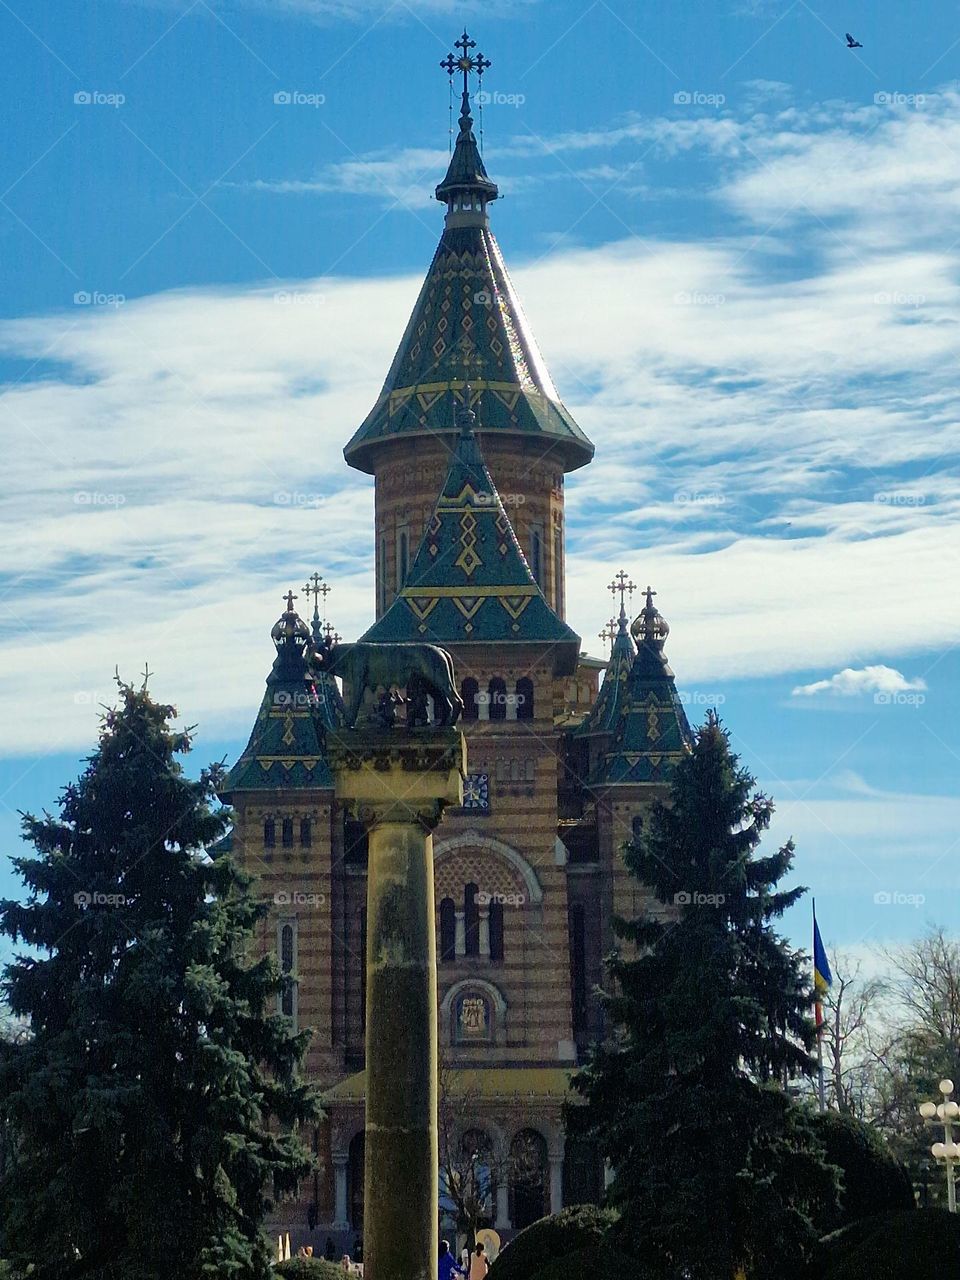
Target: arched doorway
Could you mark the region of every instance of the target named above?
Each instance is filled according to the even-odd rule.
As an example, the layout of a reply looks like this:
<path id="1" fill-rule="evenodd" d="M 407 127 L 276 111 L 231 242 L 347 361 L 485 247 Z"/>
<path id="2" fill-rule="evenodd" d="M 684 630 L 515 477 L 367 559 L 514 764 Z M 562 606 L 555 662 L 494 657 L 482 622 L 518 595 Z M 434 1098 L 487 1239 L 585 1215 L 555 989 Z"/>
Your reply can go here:
<path id="1" fill-rule="evenodd" d="M 512 1228 L 521 1230 L 546 1215 L 548 1209 L 547 1142 L 537 1130 L 527 1128 L 519 1132 L 511 1142 L 509 1164 L 509 1211 Z"/>
<path id="2" fill-rule="evenodd" d="M 358 1232 L 362 1232 L 363 1226 L 365 1155 L 365 1132 L 361 1131 L 354 1136 L 349 1145 L 348 1168 L 349 1221 L 352 1228 Z"/>

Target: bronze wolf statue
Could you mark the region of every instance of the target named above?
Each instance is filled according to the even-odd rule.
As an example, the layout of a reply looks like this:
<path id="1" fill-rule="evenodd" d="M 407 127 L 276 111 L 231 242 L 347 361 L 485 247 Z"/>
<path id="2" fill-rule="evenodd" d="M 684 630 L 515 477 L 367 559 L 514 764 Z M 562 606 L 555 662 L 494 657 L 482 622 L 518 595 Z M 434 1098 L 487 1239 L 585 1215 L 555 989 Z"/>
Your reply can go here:
<path id="1" fill-rule="evenodd" d="M 450 726 L 456 723 L 463 709 L 463 703 L 456 687 L 452 658 L 445 650 L 435 645 L 412 643 L 359 643 L 339 645 L 331 651 L 325 665 L 349 687 L 350 699 L 346 711 L 348 725 L 355 726 L 363 707 L 365 691 L 383 689 L 388 696 L 392 689 L 404 689 L 407 695 L 409 724 L 426 723 L 425 700 L 428 695 L 433 701 L 435 726 Z"/>

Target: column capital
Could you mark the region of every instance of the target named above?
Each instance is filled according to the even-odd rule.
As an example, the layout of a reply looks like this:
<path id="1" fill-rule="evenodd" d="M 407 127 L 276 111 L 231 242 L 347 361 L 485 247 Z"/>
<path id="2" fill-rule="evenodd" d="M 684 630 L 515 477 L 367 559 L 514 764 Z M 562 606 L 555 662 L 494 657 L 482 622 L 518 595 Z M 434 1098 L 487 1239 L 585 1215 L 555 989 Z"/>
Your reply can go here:
<path id="1" fill-rule="evenodd" d="M 455 728 L 427 728 L 410 729 L 398 727 L 391 729 L 369 728 L 341 730 L 327 735 L 327 751 L 334 774 L 336 798 L 351 805 L 359 820 L 369 828 L 389 823 L 412 825 L 430 833 L 439 823 L 446 806 L 463 804 L 463 779 L 466 773 L 466 746 L 463 734 Z"/>

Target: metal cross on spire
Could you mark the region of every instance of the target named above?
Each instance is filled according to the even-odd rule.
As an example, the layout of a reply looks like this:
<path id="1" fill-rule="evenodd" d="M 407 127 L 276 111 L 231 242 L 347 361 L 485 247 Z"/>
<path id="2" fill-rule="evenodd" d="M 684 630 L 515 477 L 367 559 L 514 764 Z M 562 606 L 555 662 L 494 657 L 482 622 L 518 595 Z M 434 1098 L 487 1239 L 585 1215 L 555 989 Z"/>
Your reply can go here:
<path id="1" fill-rule="evenodd" d="M 439 64 L 451 78 L 458 69 L 463 74 L 463 92 L 465 96 L 469 94 L 469 74 L 475 72 L 479 80 L 483 74 L 492 64 L 479 50 L 474 56 L 469 52 L 476 47 L 476 41 L 470 38 L 465 28 L 463 34 L 454 47 L 461 52 L 457 54 L 452 52 Z"/>
<path id="2" fill-rule="evenodd" d="M 629 580 L 629 576 L 622 568 L 615 576 L 613 582 L 609 585 L 608 589 L 613 595 L 620 594 L 620 600 L 621 612 L 625 610 L 625 596 L 629 595 L 631 597 L 636 588 L 636 584 Z"/>
<path id="3" fill-rule="evenodd" d="M 646 609 L 654 609 L 653 597 L 658 593 L 649 586 L 645 589 L 646 605 Z"/>
<path id="4" fill-rule="evenodd" d="M 319 599 L 322 595 L 324 599 L 324 615 L 326 598 L 331 589 L 317 572 L 313 572 L 315 573 L 309 577 L 307 582 L 302 589 L 306 597 L 313 596 L 314 600 L 314 612 L 319 614 Z"/>
<path id="5" fill-rule="evenodd" d="M 284 598 L 287 605 L 287 613 L 294 613 L 294 602 L 298 597 L 290 589 Z"/>
<path id="6" fill-rule="evenodd" d="M 615 618 L 610 618 L 605 626 L 597 636 L 602 640 L 606 640 L 612 648 L 615 639 L 618 632 L 617 621 Z"/>

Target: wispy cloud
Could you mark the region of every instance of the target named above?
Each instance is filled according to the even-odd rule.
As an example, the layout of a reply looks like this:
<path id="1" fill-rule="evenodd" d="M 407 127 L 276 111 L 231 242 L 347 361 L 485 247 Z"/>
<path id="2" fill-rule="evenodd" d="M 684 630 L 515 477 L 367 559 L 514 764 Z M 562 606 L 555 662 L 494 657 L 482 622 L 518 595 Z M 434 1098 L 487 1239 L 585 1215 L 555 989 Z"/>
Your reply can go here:
<path id="1" fill-rule="evenodd" d="M 387 204 L 400 204 L 406 207 L 424 208 L 434 204 L 432 185 L 443 172 L 448 160 L 447 153 L 439 150 L 408 148 L 393 152 L 380 152 L 327 166 L 314 177 L 305 179 L 261 179 L 243 184 L 244 188 L 283 195 L 294 194 L 342 193 L 376 198 Z"/>
<path id="2" fill-rule="evenodd" d="M 281 18 L 304 18 L 324 23 L 340 20 L 357 22 L 374 20 L 401 21 L 412 19 L 414 6 L 411 0 L 304 0 L 204 0 L 199 12 L 204 10 L 221 13 L 226 17 L 240 10 L 256 10 Z M 416 0 L 416 12 L 425 15 L 462 15 L 481 11 L 487 14 L 505 15 L 529 8 L 537 4 L 537 0 Z M 182 0 L 131 0 L 134 3 L 153 8 L 182 8 Z"/>

